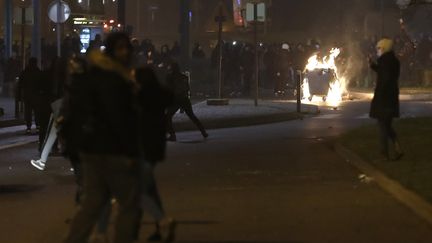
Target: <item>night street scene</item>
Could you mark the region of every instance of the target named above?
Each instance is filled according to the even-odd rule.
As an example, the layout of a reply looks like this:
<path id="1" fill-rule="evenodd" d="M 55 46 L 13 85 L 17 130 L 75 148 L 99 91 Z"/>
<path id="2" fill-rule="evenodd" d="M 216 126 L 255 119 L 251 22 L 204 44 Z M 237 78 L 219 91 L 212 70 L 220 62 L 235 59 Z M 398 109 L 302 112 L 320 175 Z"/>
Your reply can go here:
<path id="1" fill-rule="evenodd" d="M 432 243 L 432 0 L 0 0 L 0 243 L 130 243 L 153 242 L 255 243 Z"/>

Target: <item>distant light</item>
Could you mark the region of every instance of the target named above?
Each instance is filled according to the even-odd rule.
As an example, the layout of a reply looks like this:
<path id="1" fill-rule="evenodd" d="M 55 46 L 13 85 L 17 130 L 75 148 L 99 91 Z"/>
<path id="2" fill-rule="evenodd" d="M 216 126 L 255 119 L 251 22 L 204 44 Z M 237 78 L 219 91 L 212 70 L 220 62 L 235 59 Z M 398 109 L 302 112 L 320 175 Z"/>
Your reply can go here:
<path id="1" fill-rule="evenodd" d="M 108 24 L 104 24 L 104 28 L 108 28 Z"/>
<path id="2" fill-rule="evenodd" d="M 109 22 L 110 24 L 111 22 L 111 24 L 115 22 L 115 21 L 111 19 Z"/>
<path id="3" fill-rule="evenodd" d="M 238 42 L 234 41 L 233 40 L 232 45 L 236 45 L 237 43 Z"/>
<path id="4" fill-rule="evenodd" d="M 121 24 L 119 24 L 116 26 L 120 28 L 121 26 Z"/>

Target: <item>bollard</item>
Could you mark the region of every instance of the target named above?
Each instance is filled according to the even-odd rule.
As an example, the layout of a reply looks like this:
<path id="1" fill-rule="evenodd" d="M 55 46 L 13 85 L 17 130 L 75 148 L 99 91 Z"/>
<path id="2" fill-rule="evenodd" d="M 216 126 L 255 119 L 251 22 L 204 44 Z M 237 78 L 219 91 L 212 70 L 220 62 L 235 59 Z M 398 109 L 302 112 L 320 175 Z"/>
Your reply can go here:
<path id="1" fill-rule="evenodd" d="M 297 71 L 297 82 L 296 86 L 297 92 L 296 91 L 297 99 L 297 112 L 300 113 L 301 113 L 301 95 L 302 91 L 301 89 L 302 75 L 302 71 L 298 70 Z"/>

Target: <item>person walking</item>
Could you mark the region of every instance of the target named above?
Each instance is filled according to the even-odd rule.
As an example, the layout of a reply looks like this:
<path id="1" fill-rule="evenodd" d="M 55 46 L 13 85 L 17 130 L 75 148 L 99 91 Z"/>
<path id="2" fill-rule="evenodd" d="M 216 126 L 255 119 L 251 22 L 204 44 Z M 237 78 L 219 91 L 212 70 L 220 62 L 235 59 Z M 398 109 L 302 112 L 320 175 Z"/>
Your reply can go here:
<path id="1" fill-rule="evenodd" d="M 173 95 L 160 84 L 156 75 L 153 69 L 149 67 L 136 69 L 136 79 L 139 86 L 138 101 L 141 112 L 142 124 L 141 122 L 142 129 L 143 157 L 141 160 L 141 202 L 142 210 L 149 213 L 156 220 L 156 231 L 146 240 L 153 241 L 173 242 L 175 235 L 176 221 L 167 216 L 164 210 L 154 175 L 154 171 L 157 164 L 165 159 L 166 143 L 166 122 L 167 118 L 165 112 L 168 106 L 172 104 L 173 100 Z"/>
<path id="2" fill-rule="evenodd" d="M 31 160 L 30 162 L 33 166 L 39 170 L 45 170 L 46 163 L 51 152 L 58 152 L 57 141 L 57 120 L 60 114 L 61 106 L 63 102 L 64 84 L 67 78 L 67 63 L 66 59 L 55 58 L 53 61 L 50 69 L 46 71 L 45 79 L 51 79 L 50 84 L 52 85 L 51 90 L 52 90 L 53 98 L 55 101 L 51 103 L 51 116 L 50 114 L 48 125 L 45 133 L 43 142 L 41 146 L 41 157 L 36 160 Z M 49 114 L 43 114 L 46 116 Z"/>
<path id="3" fill-rule="evenodd" d="M 168 116 L 167 128 L 169 135 L 168 141 L 177 141 L 175 130 L 174 131 L 172 119 L 179 109 L 182 109 L 191 120 L 198 128 L 205 139 L 209 136 L 202 124 L 196 116 L 193 111 L 192 105 L 189 97 L 190 89 L 189 81 L 188 77 L 181 72 L 178 63 L 173 62 L 169 67 L 169 74 L 167 75 L 166 84 L 169 90 L 173 93 L 174 97 L 173 105 L 170 106 L 167 110 L 167 118 Z"/>
<path id="4" fill-rule="evenodd" d="M 140 176 L 139 169 L 140 143 L 138 122 L 139 120 L 138 109 L 136 109 L 134 77 L 130 66 L 131 62 L 132 48 L 128 34 L 117 32 L 109 35 L 106 40 L 104 53 L 97 51 L 90 53 L 88 57 L 90 66 L 80 81 L 72 82 L 71 93 L 64 105 L 68 104 L 65 119 L 71 120 L 63 122 L 66 144 L 70 141 L 78 146 L 79 156 L 83 171 L 83 186 L 84 196 L 79 210 L 72 221 L 69 233 L 65 241 L 67 243 L 80 243 L 87 242 L 94 227 L 107 203 L 114 197 L 118 203 L 118 213 L 115 225 L 114 243 L 130 243 L 134 241 L 139 228 L 140 216 L 139 198 L 140 192 L 139 180 Z"/>
<path id="5" fill-rule="evenodd" d="M 39 132 L 40 125 L 39 121 L 39 117 L 36 116 L 37 98 L 37 89 L 38 85 L 41 81 L 42 76 L 42 72 L 38 67 L 36 58 L 30 58 L 26 67 L 19 77 L 18 90 L 19 100 L 22 100 L 24 103 L 24 116 L 26 124 L 26 134 L 30 136 L 33 122 L 33 117 L 34 115 L 35 124 L 38 131 Z"/>
<path id="6" fill-rule="evenodd" d="M 381 138 L 381 155 L 387 160 L 398 160 L 403 156 L 403 152 L 392 124 L 394 118 L 398 118 L 400 115 L 399 102 L 399 87 L 398 82 L 400 74 L 400 63 L 393 50 L 393 41 L 389 39 L 382 39 L 376 45 L 378 58 L 377 61 L 372 61 L 371 57 L 369 58 L 370 66 L 377 74 L 377 78 L 375 90 L 370 110 L 370 117 L 377 119 Z M 394 147 L 396 155 L 392 159 L 390 156 L 388 143 L 391 141 Z"/>

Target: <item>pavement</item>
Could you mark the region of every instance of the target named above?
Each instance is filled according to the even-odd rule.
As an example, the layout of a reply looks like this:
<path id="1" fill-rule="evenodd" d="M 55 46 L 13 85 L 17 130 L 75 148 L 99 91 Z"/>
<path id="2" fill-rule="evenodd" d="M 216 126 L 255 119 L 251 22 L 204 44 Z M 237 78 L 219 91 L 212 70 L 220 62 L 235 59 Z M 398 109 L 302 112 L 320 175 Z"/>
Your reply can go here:
<path id="1" fill-rule="evenodd" d="M 238 99 L 232 99 L 229 106 L 207 106 L 205 101 L 194 104 L 194 111 L 197 116 L 203 122 L 207 129 L 223 128 L 228 127 L 245 126 L 277 122 L 301 118 L 296 112 L 296 103 L 282 100 L 262 100 L 257 108 L 252 100 Z M 0 149 L 18 146 L 38 141 L 35 130 L 31 136 L 25 135 L 25 131 L 26 127 L 22 125 L 0 128 Z M 196 128 L 186 115 L 179 112 L 174 118 L 174 125 L 177 131 L 195 130 Z M 303 104 L 303 111 L 315 115 L 318 111 L 318 107 L 310 104 Z"/>
<path id="2" fill-rule="evenodd" d="M 255 106 L 253 100 L 241 99 L 231 99 L 229 106 L 208 106 L 205 101 L 197 103 L 193 106 L 194 112 L 204 125 L 205 127 L 210 129 L 232 127 L 253 125 L 277 122 L 301 118 L 301 116 L 296 113 L 296 102 L 284 100 L 259 100 L 258 106 Z M 186 114 L 182 114 L 179 112 L 174 118 L 174 126 L 176 130 L 184 131 L 196 129 L 189 119 Z M 302 104 L 302 112 L 310 114 L 317 114 L 319 110 L 318 106 L 311 104 Z"/>
<path id="3" fill-rule="evenodd" d="M 322 106 L 319 116 L 306 116 L 302 119 L 262 125 L 211 130 L 209 139 L 203 141 L 198 131 L 178 133 L 178 143 L 169 143 L 167 158 L 157 169 L 157 177 L 167 212 L 179 221 L 178 242 L 362 242 L 432 242 L 432 226 L 374 183 L 364 183 L 358 179 L 360 172 L 334 151 L 333 139 L 350 129 L 374 122 L 367 117 L 369 103 L 361 101 L 346 101 L 336 110 Z M 46 171 L 40 172 L 29 166 L 29 160 L 37 156 L 35 143 L 22 146 L 0 150 L 0 242 L 21 243 L 43 242 L 48 243 L 59 243 L 68 230 L 68 220 L 75 211 L 73 200 L 75 189 L 68 162 L 56 156 L 50 160 Z M 431 115 L 432 102 L 401 102 L 403 116 L 410 117 Z M 144 219 L 141 232 L 143 238 L 153 230 L 148 218 Z"/>
<path id="4" fill-rule="evenodd" d="M 407 93 L 401 92 L 398 98 L 402 101 L 423 101 L 432 100 L 432 92 L 428 91 L 427 92 L 417 93 Z M 354 99 L 371 100 L 373 97 L 373 91 L 350 91 L 350 94 Z"/>

